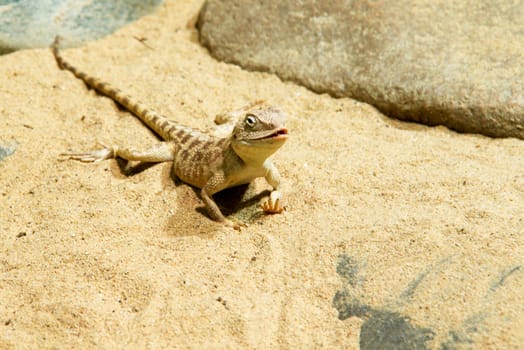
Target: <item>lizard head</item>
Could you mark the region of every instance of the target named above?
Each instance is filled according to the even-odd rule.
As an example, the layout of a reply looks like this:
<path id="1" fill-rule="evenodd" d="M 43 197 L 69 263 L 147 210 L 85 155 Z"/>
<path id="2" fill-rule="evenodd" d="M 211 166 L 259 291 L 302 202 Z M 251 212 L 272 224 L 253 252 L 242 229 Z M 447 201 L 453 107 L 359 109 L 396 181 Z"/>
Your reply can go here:
<path id="1" fill-rule="evenodd" d="M 285 126 L 286 114 L 276 107 L 257 105 L 245 111 L 236 124 L 233 130 L 231 138 L 231 143 L 235 153 L 247 163 L 262 163 L 282 146 L 288 138 L 288 131 Z"/>

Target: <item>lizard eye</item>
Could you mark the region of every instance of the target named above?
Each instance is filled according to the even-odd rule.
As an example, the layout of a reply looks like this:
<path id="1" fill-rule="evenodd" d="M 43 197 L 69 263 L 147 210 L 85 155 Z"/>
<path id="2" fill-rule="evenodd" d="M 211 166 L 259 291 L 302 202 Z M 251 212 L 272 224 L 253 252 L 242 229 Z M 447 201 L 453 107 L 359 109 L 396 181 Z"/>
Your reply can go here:
<path id="1" fill-rule="evenodd" d="M 254 127 L 255 126 L 257 122 L 257 118 L 253 115 L 248 115 L 247 117 L 246 115 L 245 121 L 246 125 L 250 127 Z"/>

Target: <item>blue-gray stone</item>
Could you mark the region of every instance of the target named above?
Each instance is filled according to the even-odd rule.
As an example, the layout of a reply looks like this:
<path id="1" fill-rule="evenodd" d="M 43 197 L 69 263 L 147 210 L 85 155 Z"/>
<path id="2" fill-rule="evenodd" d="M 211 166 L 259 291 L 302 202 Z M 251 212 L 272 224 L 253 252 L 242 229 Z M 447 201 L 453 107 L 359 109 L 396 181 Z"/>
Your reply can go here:
<path id="1" fill-rule="evenodd" d="M 57 34 L 64 38 L 65 46 L 76 46 L 86 41 L 95 39 L 109 34 L 126 24 L 133 21 L 150 12 L 163 1 L 159 0 L 119 0 L 109 1 L 95 0 L 89 1 L 67 0 L 0 0 L 0 54 L 8 53 L 16 50 L 49 46 Z"/>
<path id="2" fill-rule="evenodd" d="M 0 161 L 1 161 L 8 156 L 13 154 L 15 152 L 16 148 L 16 144 L 10 144 L 12 145 L 4 146 L 0 145 Z"/>

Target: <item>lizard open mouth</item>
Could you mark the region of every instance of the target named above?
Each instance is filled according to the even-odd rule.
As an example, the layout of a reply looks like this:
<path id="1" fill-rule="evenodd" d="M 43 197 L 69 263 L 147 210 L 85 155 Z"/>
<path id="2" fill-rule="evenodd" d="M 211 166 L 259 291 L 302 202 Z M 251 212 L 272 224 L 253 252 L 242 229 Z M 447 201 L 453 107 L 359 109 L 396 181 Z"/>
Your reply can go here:
<path id="1" fill-rule="evenodd" d="M 288 129 L 286 128 L 280 128 L 274 132 L 262 138 L 264 139 L 268 139 L 277 138 L 275 139 L 283 138 L 287 138 L 288 133 Z"/>

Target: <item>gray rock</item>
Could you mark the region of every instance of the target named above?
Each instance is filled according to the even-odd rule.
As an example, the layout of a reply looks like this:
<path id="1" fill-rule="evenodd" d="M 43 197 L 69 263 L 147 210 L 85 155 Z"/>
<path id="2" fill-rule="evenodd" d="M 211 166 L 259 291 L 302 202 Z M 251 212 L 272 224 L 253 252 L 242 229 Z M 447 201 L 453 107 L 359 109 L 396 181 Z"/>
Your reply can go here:
<path id="1" fill-rule="evenodd" d="M 16 142 L 12 142 L 8 145 L 0 145 L 0 161 L 1 161 L 5 158 L 13 154 L 15 151 L 17 147 L 17 143 Z"/>
<path id="2" fill-rule="evenodd" d="M 104 36 L 150 12 L 158 5 L 164 1 L 160 0 L 119 0 L 109 1 L 95 0 L 89 1 L 67 0 L 0 0 L 0 55 L 20 49 L 43 47 L 48 47 L 58 33 L 64 38 L 65 46 L 74 46 L 79 45 L 83 42 Z"/>
<path id="3" fill-rule="evenodd" d="M 201 42 L 219 59 L 240 65 L 248 69 L 274 72 L 284 79 L 296 81 L 318 92 L 326 92 L 336 96 L 347 96 L 372 104 L 388 116 L 433 125 L 443 125 L 461 132 L 479 133 L 497 137 L 524 137 L 524 3 L 520 1 L 467 0 L 452 2 L 437 2 L 430 0 L 371 1 L 365 0 L 319 1 L 309 0 L 299 1 L 208 0 L 200 15 L 199 24 Z"/>

